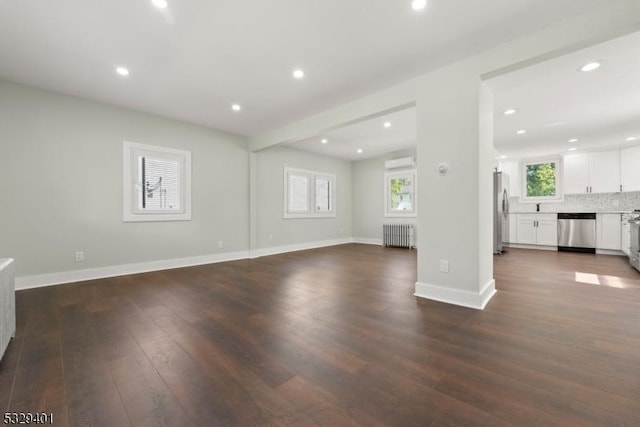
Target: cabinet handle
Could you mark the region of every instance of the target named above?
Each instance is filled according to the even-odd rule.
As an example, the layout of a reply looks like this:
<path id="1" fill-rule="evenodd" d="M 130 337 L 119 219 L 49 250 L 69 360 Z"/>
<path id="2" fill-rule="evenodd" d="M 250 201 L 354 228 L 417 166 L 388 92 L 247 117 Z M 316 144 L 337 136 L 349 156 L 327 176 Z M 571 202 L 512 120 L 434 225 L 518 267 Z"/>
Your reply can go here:
<path id="1" fill-rule="evenodd" d="M 620 192 L 623 192 L 623 186 L 621 183 L 620 188 Z"/>
<path id="2" fill-rule="evenodd" d="M 589 193 L 589 188 L 587 185 L 586 189 L 586 193 Z"/>

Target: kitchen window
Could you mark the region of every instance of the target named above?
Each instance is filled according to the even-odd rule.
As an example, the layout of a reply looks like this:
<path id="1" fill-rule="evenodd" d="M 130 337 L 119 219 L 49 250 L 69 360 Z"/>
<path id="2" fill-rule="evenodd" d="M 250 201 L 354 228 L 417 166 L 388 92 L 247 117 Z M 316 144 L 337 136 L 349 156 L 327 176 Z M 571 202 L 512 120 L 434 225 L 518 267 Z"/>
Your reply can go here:
<path id="1" fill-rule="evenodd" d="M 336 217 L 335 202 L 335 175 L 318 172 L 296 169 L 284 167 L 284 212 L 283 216 L 285 219 L 300 218 L 313 218 Z"/>
<path id="2" fill-rule="evenodd" d="M 562 171 L 562 162 L 561 158 L 554 158 L 550 159 L 528 160 L 522 161 L 522 183 L 523 187 L 522 196 L 522 201 L 527 202 L 561 201 L 563 198 L 561 183 Z"/>
<path id="3" fill-rule="evenodd" d="M 415 217 L 417 212 L 416 205 L 416 173 L 414 169 L 409 171 L 393 172 L 385 173 L 385 217 Z"/>
<path id="4" fill-rule="evenodd" d="M 191 153 L 186 151 L 124 141 L 123 148 L 123 221 L 127 222 L 150 221 L 182 221 L 191 219 Z"/>

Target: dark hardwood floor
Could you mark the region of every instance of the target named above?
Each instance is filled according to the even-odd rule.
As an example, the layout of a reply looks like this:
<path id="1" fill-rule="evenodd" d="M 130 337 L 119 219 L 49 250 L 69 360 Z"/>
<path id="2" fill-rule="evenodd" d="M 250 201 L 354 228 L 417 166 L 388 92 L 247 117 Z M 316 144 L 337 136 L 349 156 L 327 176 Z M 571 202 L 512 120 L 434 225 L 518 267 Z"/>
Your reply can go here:
<path id="1" fill-rule="evenodd" d="M 494 259 L 498 292 L 484 312 L 413 298 L 416 266 L 415 251 L 354 244 L 254 259 L 144 274 L 17 292 L 18 331 L 0 365 L 0 407 L 9 411 L 52 412 L 55 425 L 137 426 L 270 425 L 295 426 L 640 426 L 640 273 L 630 268 L 625 258 L 513 249 Z"/>

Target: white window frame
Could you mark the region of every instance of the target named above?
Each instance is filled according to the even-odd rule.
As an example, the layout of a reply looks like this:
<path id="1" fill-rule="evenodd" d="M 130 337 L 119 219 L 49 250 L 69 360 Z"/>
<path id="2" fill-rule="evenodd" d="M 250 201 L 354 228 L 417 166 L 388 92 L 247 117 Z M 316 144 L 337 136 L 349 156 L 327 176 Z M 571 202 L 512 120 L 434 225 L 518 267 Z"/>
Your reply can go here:
<path id="1" fill-rule="evenodd" d="M 283 219 L 314 218 L 332 218 L 336 217 L 336 176 L 332 174 L 288 167 L 283 167 Z M 293 212 L 289 211 L 289 175 L 302 176 L 307 177 L 307 205 L 309 209 L 303 212 L 299 211 Z M 330 210 L 319 210 L 316 204 L 316 181 L 319 179 L 329 180 L 330 190 L 329 189 L 330 198 L 329 202 Z"/>
<path id="2" fill-rule="evenodd" d="M 563 158 L 559 156 L 557 157 L 551 157 L 528 159 L 524 159 L 520 161 L 521 194 L 520 201 L 523 203 L 531 203 L 560 202 L 564 201 L 563 184 Z M 527 195 L 527 165 L 544 164 L 545 163 L 555 163 L 555 180 L 556 196 L 547 196 L 531 197 Z"/>
<path id="3" fill-rule="evenodd" d="M 415 169 L 410 170 L 406 170 L 393 172 L 386 172 L 384 175 L 384 217 L 417 217 L 417 174 Z M 400 210 L 391 208 L 391 179 L 404 178 L 405 177 L 410 178 L 413 184 L 412 193 L 412 210 Z"/>
<path id="4" fill-rule="evenodd" d="M 123 222 L 171 221 L 191 221 L 191 152 L 184 150 L 175 149 L 132 142 L 123 140 Z M 180 170 L 180 209 L 174 211 L 144 210 L 138 209 L 138 200 L 142 183 L 138 182 L 138 164 L 137 159 L 140 154 L 151 157 L 171 159 L 178 161 Z"/>

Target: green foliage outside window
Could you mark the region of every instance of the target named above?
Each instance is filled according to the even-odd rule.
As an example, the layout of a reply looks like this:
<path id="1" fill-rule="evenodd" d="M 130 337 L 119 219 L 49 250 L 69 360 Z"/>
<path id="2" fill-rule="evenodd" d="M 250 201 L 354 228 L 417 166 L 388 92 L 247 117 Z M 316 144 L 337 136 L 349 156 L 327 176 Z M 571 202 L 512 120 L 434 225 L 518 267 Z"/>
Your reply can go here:
<path id="1" fill-rule="evenodd" d="M 526 181 L 527 197 L 551 197 L 556 196 L 556 162 L 550 162 L 548 163 L 530 164 L 526 165 Z"/>
<path id="2" fill-rule="evenodd" d="M 395 210 L 408 210 L 412 209 L 412 183 L 410 178 L 395 178 L 390 180 L 391 186 L 391 208 Z"/>

